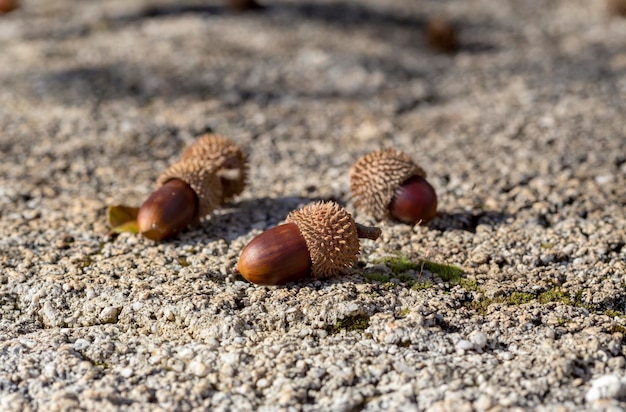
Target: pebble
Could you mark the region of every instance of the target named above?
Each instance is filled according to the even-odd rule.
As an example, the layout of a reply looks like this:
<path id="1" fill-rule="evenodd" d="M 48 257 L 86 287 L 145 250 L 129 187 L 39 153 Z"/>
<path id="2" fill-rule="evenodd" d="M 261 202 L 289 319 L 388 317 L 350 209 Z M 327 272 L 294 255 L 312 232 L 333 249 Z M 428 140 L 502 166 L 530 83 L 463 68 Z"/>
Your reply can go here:
<path id="1" fill-rule="evenodd" d="M 134 373 L 132 368 L 128 367 L 124 368 L 122 368 L 119 373 L 120 373 L 120 376 L 127 379 L 131 377 Z"/>
<path id="2" fill-rule="evenodd" d="M 102 322 L 107 323 L 116 323 L 118 320 L 118 315 L 121 313 L 122 307 L 116 307 L 111 306 L 104 308 L 100 313 L 99 318 Z"/>
<path id="3" fill-rule="evenodd" d="M 615 375 L 604 375 L 592 381 L 591 386 L 585 396 L 586 402 L 593 402 L 602 399 L 623 399 L 626 395 L 626 385 L 620 377 Z"/>
<path id="4" fill-rule="evenodd" d="M 201 377 L 205 377 L 209 373 L 210 369 L 203 363 L 199 361 L 192 361 L 189 365 L 189 371 L 196 376 Z"/>
<path id="5" fill-rule="evenodd" d="M 476 348 L 483 349 L 487 344 L 488 340 L 487 335 L 482 332 L 478 331 L 473 331 L 469 336 L 469 340 Z"/>
<path id="6" fill-rule="evenodd" d="M 474 344 L 468 340 L 462 339 L 457 342 L 456 345 L 455 344 L 457 350 L 466 351 L 474 349 Z"/>
<path id="7" fill-rule="evenodd" d="M 80 352 L 85 350 L 89 347 L 91 343 L 88 340 L 83 338 L 78 338 L 74 343 L 74 349 Z"/>

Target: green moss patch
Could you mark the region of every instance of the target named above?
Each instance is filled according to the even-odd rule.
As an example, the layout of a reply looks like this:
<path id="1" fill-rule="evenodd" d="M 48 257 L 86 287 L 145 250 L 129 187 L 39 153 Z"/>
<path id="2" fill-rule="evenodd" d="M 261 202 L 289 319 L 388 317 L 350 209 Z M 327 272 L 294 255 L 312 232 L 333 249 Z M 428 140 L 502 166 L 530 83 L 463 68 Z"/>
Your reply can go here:
<path id="1" fill-rule="evenodd" d="M 340 320 L 335 324 L 327 327 L 326 329 L 328 333 L 333 335 L 341 332 L 342 331 L 350 332 L 357 331 L 363 331 L 369 327 L 369 323 L 370 317 L 367 315 L 355 315 Z"/>
<path id="2" fill-rule="evenodd" d="M 408 308 L 403 308 L 405 309 L 401 309 L 398 313 L 398 316 L 401 317 L 405 317 L 412 311 Z"/>
<path id="3" fill-rule="evenodd" d="M 556 302 L 575 307 L 583 307 L 591 311 L 597 310 L 593 305 L 585 305 L 583 301 L 582 291 L 578 291 L 572 295 L 571 293 L 557 288 L 553 288 L 546 291 L 536 294 L 525 292 L 514 292 L 507 296 L 500 296 L 493 298 L 487 298 L 473 301 L 464 305 L 468 308 L 474 310 L 484 315 L 491 304 L 504 304 L 508 306 L 515 306 L 525 304 L 532 302 L 536 302 L 540 304 L 544 304 Z M 616 311 L 605 311 L 605 314 L 610 313 L 621 315 L 621 313 Z"/>
<path id="4" fill-rule="evenodd" d="M 374 263 L 385 264 L 393 273 L 397 275 L 401 273 L 406 272 L 410 270 L 417 270 L 421 269 L 420 264 L 411 261 L 411 260 L 404 256 L 398 255 L 400 256 L 390 256 L 379 259 Z"/>
<path id="5" fill-rule="evenodd" d="M 427 270 L 437 276 L 444 281 L 449 282 L 457 282 L 461 279 L 464 272 L 463 269 L 453 265 L 449 265 L 437 263 L 429 261 L 423 261 L 422 264 L 423 269 Z"/>
<path id="6" fill-rule="evenodd" d="M 374 273 L 365 273 L 364 276 L 367 280 L 374 282 L 378 282 L 385 283 L 390 281 L 391 277 L 390 275 L 385 274 L 377 272 L 372 272 Z"/>
<path id="7" fill-rule="evenodd" d="M 432 280 L 421 280 L 420 275 L 424 269 L 430 272 L 435 276 L 448 284 L 442 286 L 446 290 L 458 286 L 470 292 L 480 291 L 481 289 L 476 280 L 463 277 L 464 271 L 462 268 L 452 265 L 438 263 L 426 260 L 422 260 L 415 262 L 402 255 L 395 256 L 386 256 L 375 261 L 376 264 L 382 264 L 388 267 L 392 274 L 377 272 L 365 273 L 364 276 L 368 281 L 381 283 L 384 289 L 391 290 L 398 286 L 404 286 L 416 291 L 420 291 L 432 288 L 434 286 Z M 395 282 L 396 278 L 399 282 Z M 394 280 L 395 283 L 390 282 Z"/>
<path id="8" fill-rule="evenodd" d="M 623 316 L 623 313 L 618 310 L 612 309 L 608 309 L 604 311 L 603 314 L 608 316 L 611 317 L 618 317 Z"/>
<path id="9" fill-rule="evenodd" d="M 507 304 L 513 306 L 515 306 L 528 303 L 534 300 L 536 297 L 535 295 L 531 293 L 519 292 L 513 292 L 507 299 Z"/>
<path id="10" fill-rule="evenodd" d="M 537 297 L 537 301 L 542 304 L 554 302 L 561 302 L 569 306 L 572 302 L 569 294 L 562 290 L 557 288 L 554 288 L 539 294 Z"/>
<path id="11" fill-rule="evenodd" d="M 411 285 L 411 289 L 417 291 L 429 289 L 433 287 L 433 285 L 431 281 L 424 281 L 422 282 L 416 282 Z"/>

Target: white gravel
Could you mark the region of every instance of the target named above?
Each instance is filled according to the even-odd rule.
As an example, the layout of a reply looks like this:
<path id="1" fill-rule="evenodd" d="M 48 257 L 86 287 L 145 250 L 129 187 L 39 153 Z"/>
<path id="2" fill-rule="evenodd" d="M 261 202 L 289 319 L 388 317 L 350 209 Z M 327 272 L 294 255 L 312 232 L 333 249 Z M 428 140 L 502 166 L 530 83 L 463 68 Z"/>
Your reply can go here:
<path id="1" fill-rule="evenodd" d="M 0 19 L 0 410 L 258 411 L 616 411 L 626 409 L 626 288 L 626 157 L 624 150 L 626 100 L 626 20 L 607 16 L 603 1 L 545 0 L 530 2 L 491 0 L 448 1 L 267 1 L 264 12 L 237 14 L 223 10 L 222 1 L 120 0 L 101 2 L 25 0 L 19 10 Z M 178 157 L 183 147 L 209 128 L 234 138 L 250 156 L 250 183 L 239 198 L 173 241 L 158 244 L 129 233 L 109 237 L 105 209 L 112 204 L 139 205 L 152 190 L 155 177 Z M 363 240 L 359 261 L 347 275 L 322 281 L 305 280 L 285 287 L 259 287 L 246 282 L 234 272 L 240 252 L 254 236 L 283 221 L 289 211 L 319 198 L 340 201 L 361 222 L 382 227 L 380 241 Z M 439 216 L 427 225 L 412 227 L 391 222 L 377 222 L 354 210 L 349 198 L 348 167 L 364 153 L 389 145 L 405 151 L 424 167 L 439 196 Z M 441 16 L 455 22 L 461 41 L 460 52 L 448 56 L 427 48 L 422 33 L 429 16 Z M 462 268 L 449 275 L 425 261 Z"/>

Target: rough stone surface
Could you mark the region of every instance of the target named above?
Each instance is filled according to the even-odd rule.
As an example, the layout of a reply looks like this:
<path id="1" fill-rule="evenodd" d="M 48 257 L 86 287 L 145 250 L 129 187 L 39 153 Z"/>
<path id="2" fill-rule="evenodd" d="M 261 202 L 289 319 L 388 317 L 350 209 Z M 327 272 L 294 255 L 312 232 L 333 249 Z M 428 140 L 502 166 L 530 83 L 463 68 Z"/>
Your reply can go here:
<path id="1" fill-rule="evenodd" d="M 530 410 L 545 411 L 624 410 L 625 404 L 626 258 L 626 20 L 609 15 L 604 1 L 572 0 L 425 0 L 266 1 L 263 11 L 238 14 L 225 10 L 221 2 L 165 0 L 23 0 L 19 9 L 0 18 L 0 411 L 68 410 L 187 411 L 195 410 L 476 411 Z M 345 204 L 358 222 L 374 224 L 350 205 L 348 170 L 356 158 L 382 147 L 394 147 L 411 155 L 426 171 L 439 196 L 439 216 L 424 227 L 382 222 L 380 241 L 363 240 L 359 261 L 346 276 L 270 288 L 250 285 L 234 272 L 240 251 L 254 236 L 284 220 L 288 212 L 309 202 L 331 199 Z M 250 156 L 250 184 L 239 197 L 171 242 L 158 244 L 130 233 L 109 237 L 104 212 L 109 204 L 140 205 L 152 190 L 155 178 L 179 156 L 185 145 L 209 129 L 235 139 Z M 451 55 L 428 49 L 423 30 L 431 17 L 450 19 L 459 33 L 459 51 Z M 445 273 L 429 262 L 458 266 L 464 274 Z M 392 262 L 398 255 L 415 263 L 401 268 Z"/>

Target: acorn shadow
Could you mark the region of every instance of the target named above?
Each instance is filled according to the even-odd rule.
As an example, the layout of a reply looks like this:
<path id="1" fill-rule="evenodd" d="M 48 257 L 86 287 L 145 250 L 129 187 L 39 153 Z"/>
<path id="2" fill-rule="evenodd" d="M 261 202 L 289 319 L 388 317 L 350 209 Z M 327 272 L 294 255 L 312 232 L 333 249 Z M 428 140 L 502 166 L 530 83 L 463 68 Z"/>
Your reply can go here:
<path id="1" fill-rule="evenodd" d="M 253 230 L 265 230 L 283 223 L 289 213 L 311 202 L 334 200 L 326 198 L 301 196 L 285 196 L 283 197 L 263 197 L 251 199 L 246 199 L 229 203 L 216 210 L 207 220 L 186 230 L 178 237 L 179 241 L 199 241 L 204 242 L 219 239 L 229 242 L 247 234 Z"/>
<path id="2" fill-rule="evenodd" d="M 477 212 L 439 212 L 435 218 L 427 225 L 428 228 L 442 231 L 465 231 L 475 233 L 477 226 L 482 225 L 493 227 L 501 225 L 506 223 L 508 219 L 512 218 L 511 214 L 500 211 L 479 211 Z"/>

